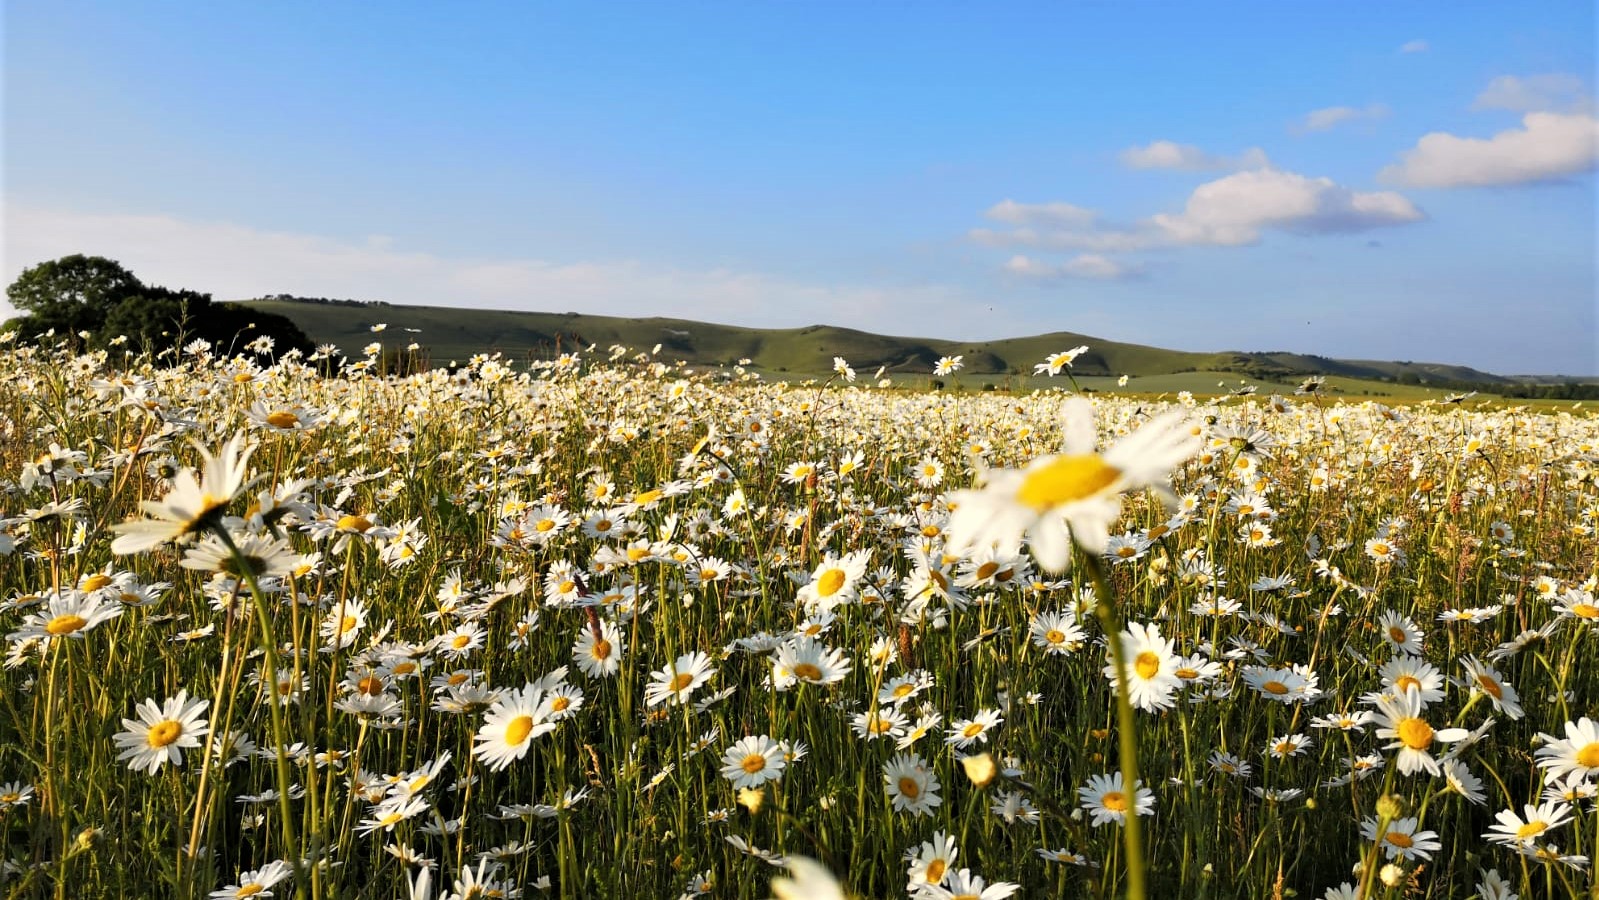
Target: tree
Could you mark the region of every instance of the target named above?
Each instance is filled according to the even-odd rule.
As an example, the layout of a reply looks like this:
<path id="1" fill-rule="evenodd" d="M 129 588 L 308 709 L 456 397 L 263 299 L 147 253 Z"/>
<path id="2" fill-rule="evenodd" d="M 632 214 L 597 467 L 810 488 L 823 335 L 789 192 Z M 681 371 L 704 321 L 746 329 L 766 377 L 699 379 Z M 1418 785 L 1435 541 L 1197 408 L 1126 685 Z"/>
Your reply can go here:
<path id="1" fill-rule="evenodd" d="M 213 301 L 210 294 L 143 284 L 133 273 L 114 260 L 78 254 L 28 267 L 6 291 L 11 304 L 28 314 L 12 325 L 24 339 L 34 340 L 53 330 L 58 337 L 88 333 L 90 345 L 103 347 L 120 337 L 126 339 L 130 347 L 158 352 L 197 338 L 204 338 L 221 352 L 242 352 L 249 343 L 262 335 L 272 338 L 276 354 L 296 349 L 309 354 L 314 348 L 308 337 L 290 320 L 278 314 Z"/>

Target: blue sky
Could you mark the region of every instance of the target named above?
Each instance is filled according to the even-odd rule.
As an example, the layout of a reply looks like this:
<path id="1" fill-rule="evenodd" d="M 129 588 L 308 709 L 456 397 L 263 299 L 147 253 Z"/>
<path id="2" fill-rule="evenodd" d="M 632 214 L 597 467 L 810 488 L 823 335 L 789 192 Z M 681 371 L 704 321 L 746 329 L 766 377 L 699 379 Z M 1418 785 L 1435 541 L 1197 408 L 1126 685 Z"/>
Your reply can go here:
<path id="1" fill-rule="evenodd" d="M 115 257 L 147 281 L 208 291 L 225 300 L 281 292 L 433 304 L 681 317 L 783 328 L 822 322 L 896 334 L 988 338 L 1062 330 L 1184 349 L 1283 349 L 1345 357 L 1453 361 L 1503 373 L 1597 374 L 1595 28 L 1592 4 L 1107 3 L 993 4 L 93 4 L 18 0 L 5 7 L 4 279 L 41 260 L 77 251 Z"/>

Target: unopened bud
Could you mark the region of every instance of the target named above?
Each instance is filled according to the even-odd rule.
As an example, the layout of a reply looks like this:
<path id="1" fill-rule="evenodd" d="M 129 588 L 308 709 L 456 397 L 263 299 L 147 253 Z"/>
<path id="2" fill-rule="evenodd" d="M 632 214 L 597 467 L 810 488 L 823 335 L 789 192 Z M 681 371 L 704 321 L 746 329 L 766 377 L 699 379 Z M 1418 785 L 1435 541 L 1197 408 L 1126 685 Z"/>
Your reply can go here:
<path id="1" fill-rule="evenodd" d="M 984 788 L 993 781 L 997 773 L 995 761 L 990 753 L 985 753 L 964 757 L 961 761 L 966 775 L 977 788 Z"/>

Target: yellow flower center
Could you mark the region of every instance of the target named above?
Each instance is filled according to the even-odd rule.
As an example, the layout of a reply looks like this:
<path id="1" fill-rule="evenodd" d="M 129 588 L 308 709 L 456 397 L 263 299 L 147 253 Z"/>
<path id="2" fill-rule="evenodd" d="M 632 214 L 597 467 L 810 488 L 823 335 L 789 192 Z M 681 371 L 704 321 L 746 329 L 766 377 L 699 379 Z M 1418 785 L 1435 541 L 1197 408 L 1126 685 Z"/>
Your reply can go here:
<path id="1" fill-rule="evenodd" d="M 1177 677 L 1186 681 L 1198 678 L 1200 673 L 1196 668 L 1186 667 L 1179 667 L 1174 673 Z"/>
<path id="2" fill-rule="evenodd" d="M 1098 454 L 1082 454 L 1057 457 L 1031 471 L 1017 490 L 1016 500 L 1040 512 L 1062 504 L 1083 500 L 1104 492 L 1120 479 L 1121 471 L 1107 464 Z"/>
<path id="3" fill-rule="evenodd" d="M 104 587 L 112 582 L 111 578 L 103 573 L 97 573 L 84 580 L 81 590 L 85 592 L 92 592 Z"/>
<path id="4" fill-rule="evenodd" d="M 457 650 L 465 648 L 471 641 L 473 637 L 469 634 L 459 634 L 452 639 L 451 644 L 452 648 Z"/>
<path id="5" fill-rule="evenodd" d="M 1599 768 L 1599 742 L 1592 742 L 1579 749 L 1574 757 L 1579 765 L 1590 769 Z"/>
<path id="6" fill-rule="evenodd" d="M 936 859 L 928 863 L 925 872 L 926 881 L 930 884 L 938 884 L 942 881 L 947 870 L 947 862 L 941 859 Z"/>
<path id="7" fill-rule="evenodd" d="M 675 692 L 682 691 L 691 685 L 694 679 L 692 673 L 681 673 L 674 676 L 669 684 L 670 689 Z"/>
<path id="8" fill-rule="evenodd" d="M 1497 700 L 1502 700 L 1504 692 L 1502 687 L 1496 680 L 1485 674 L 1479 674 L 1477 680 L 1482 689 L 1493 698 Z"/>
<path id="9" fill-rule="evenodd" d="M 1126 795 L 1122 792 L 1118 791 L 1110 791 L 1101 796 L 1101 805 L 1106 809 L 1115 812 L 1125 812 L 1128 808 L 1128 803 Z"/>
<path id="10" fill-rule="evenodd" d="M 509 745 L 518 745 L 526 741 L 533 728 L 533 720 L 531 716 L 521 715 L 512 719 L 505 729 L 505 742 Z"/>
<path id="11" fill-rule="evenodd" d="M 382 693 L 384 689 L 384 682 L 380 677 L 373 675 L 360 679 L 357 683 L 357 690 L 361 693 L 370 696 L 376 696 Z"/>
<path id="12" fill-rule="evenodd" d="M 1391 845 L 1405 849 L 1411 848 L 1415 843 L 1411 835 L 1400 831 L 1390 831 L 1386 833 L 1384 840 Z"/>
<path id="13" fill-rule="evenodd" d="M 535 528 L 538 532 L 547 532 L 553 530 L 556 526 L 556 521 L 548 517 L 540 520 L 536 523 Z"/>
<path id="14" fill-rule="evenodd" d="M 266 417 L 266 422 L 276 428 L 289 429 L 298 425 L 300 421 L 299 417 L 295 413 L 288 411 L 274 411 Z"/>
<path id="15" fill-rule="evenodd" d="M 590 651 L 591 656 L 597 660 L 607 660 L 612 653 L 612 646 L 609 641 L 602 639 L 595 642 Z"/>
<path id="16" fill-rule="evenodd" d="M 1540 821 L 1534 821 L 1523 825 L 1517 829 L 1516 835 L 1518 839 L 1528 839 L 1544 832 L 1548 828 L 1547 823 Z"/>
<path id="17" fill-rule="evenodd" d="M 347 633 L 358 626 L 359 621 L 356 617 L 348 616 L 341 616 L 338 625 L 338 631 L 340 634 Z"/>
<path id="18" fill-rule="evenodd" d="M 469 676 L 463 672 L 456 672 L 447 677 L 447 683 L 452 687 L 460 685 L 468 680 Z"/>
<path id="19" fill-rule="evenodd" d="M 893 697 L 897 699 L 901 699 L 910 695 L 915 689 L 915 685 L 911 683 L 903 683 L 896 686 L 892 692 Z"/>
<path id="20" fill-rule="evenodd" d="M 746 772 L 752 775 L 763 771 L 766 767 L 767 763 L 767 759 L 765 755 L 760 753 L 752 753 L 744 757 L 739 766 Z"/>
<path id="21" fill-rule="evenodd" d="M 648 547 L 628 547 L 626 556 L 630 562 L 638 562 L 646 558 L 650 552 Z"/>
<path id="22" fill-rule="evenodd" d="M 1135 670 L 1138 676 L 1145 680 L 1152 679 L 1158 673 L 1161 662 L 1160 657 L 1152 651 L 1145 650 L 1137 656 L 1135 662 Z"/>
<path id="23" fill-rule="evenodd" d="M 817 580 L 817 594 L 821 597 L 830 597 L 837 593 L 843 586 L 846 580 L 846 575 L 844 571 L 835 567 L 824 572 Z"/>
<path id="24" fill-rule="evenodd" d="M 1599 606 L 1587 603 L 1577 603 L 1572 606 L 1571 610 L 1574 616 L 1584 618 L 1599 618 Z"/>
<path id="25" fill-rule="evenodd" d="M 576 587 L 575 581 L 567 580 L 563 580 L 557 587 L 556 594 L 566 594 L 572 592 Z"/>
<path id="26" fill-rule="evenodd" d="M 1399 676 L 1394 682 L 1394 686 L 1401 695 L 1413 687 L 1419 690 L 1423 687 L 1422 682 L 1414 676 L 1408 674 Z"/>
<path id="27" fill-rule="evenodd" d="M 413 662 L 407 661 L 396 664 L 392 670 L 395 675 L 409 675 L 416 671 L 418 665 Z"/>
<path id="28" fill-rule="evenodd" d="M 1276 680 L 1267 681 L 1263 686 L 1263 690 L 1271 694 L 1280 696 L 1288 693 L 1289 689 L 1283 682 Z"/>
<path id="29" fill-rule="evenodd" d="M 551 700 L 551 709 L 556 712 L 562 712 L 569 708 L 571 704 L 571 698 L 564 696 L 557 696 Z"/>
<path id="30" fill-rule="evenodd" d="M 1066 638 L 1065 634 L 1061 631 L 1057 629 L 1050 629 L 1044 636 L 1047 643 L 1052 644 L 1060 644 L 1064 642 Z"/>
<path id="31" fill-rule="evenodd" d="M 1434 732 L 1430 725 L 1422 719 L 1417 717 L 1408 717 L 1399 721 L 1395 727 L 1396 734 L 1400 741 L 1408 748 L 1415 750 L 1423 750 L 1430 746 L 1434 736 Z"/>
<path id="32" fill-rule="evenodd" d="M 88 623 L 84 617 L 74 614 L 64 614 L 52 618 L 45 626 L 45 631 L 52 636 L 60 636 L 73 633 L 81 629 Z"/>
<path id="33" fill-rule="evenodd" d="M 257 882 L 252 882 L 238 888 L 234 895 L 235 900 L 242 898 L 252 897 L 261 893 L 265 890 L 264 886 Z"/>
<path id="34" fill-rule="evenodd" d="M 962 733 L 963 737 L 968 738 L 974 738 L 983 732 L 984 726 L 979 722 L 972 722 L 963 728 Z"/>
<path id="35" fill-rule="evenodd" d="M 981 580 L 990 578 L 998 571 L 1000 567 L 999 563 L 992 561 L 983 563 L 977 570 L 975 574 L 977 578 Z"/>
<path id="36" fill-rule="evenodd" d="M 654 490 L 646 491 L 635 496 L 634 502 L 639 505 L 646 505 L 654 502 L 658 500 L 662 497 L 662 491 L 658 489 Z"/>
<path id="37" fill-rule="evenodd" d="M 820 668 L 814 664 L 810 663 L 801 663 L 793 667 L 793 673 L 797 678 L 808 681 L 813 681 L 820 680 L 823 674 Z"/>
<path id="38" fill-rule="evenodd" d="M 148 728 L 147 741 L 152 748 L 163 748 L 168 746 L 178 739 L 182 732 L 182 727 L 179 722 L 172 720 L 164 720 Z"/>
<path id="39" fill-rule="evenodd" d="M 1390 626 L 1388 633 L 1393 642 L 1397 644 L 1404 644 L 1409 640 L 1405 630 L 1397 626 Z"/>
<path id="40" fill-rule="evenodd" d="M 908 776 L 902 776 L 897 783 L 898 789 L 901 795 L 912 800 L 916 800 L 919 796 L 921 792 L 920 786 L 916 780 Z"/>
<path id="41" fill-rule="evenodd" d="M 365 517 L 358 515 L 345 515 L 336 521 L 336 529 L 343 531 L 352 531 L 363 533 L 373 527 L 373 523 Z"/>

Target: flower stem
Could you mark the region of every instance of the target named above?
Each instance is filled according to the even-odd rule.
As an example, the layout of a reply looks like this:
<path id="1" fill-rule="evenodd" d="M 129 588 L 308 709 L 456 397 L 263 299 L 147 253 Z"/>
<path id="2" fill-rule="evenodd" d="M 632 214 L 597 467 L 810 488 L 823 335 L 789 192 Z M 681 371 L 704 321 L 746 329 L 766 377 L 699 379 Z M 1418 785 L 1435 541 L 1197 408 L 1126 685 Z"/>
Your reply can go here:
<path id="1" fill-rule="evenodd" d="M 1120 765 L 1124 787 L 1130 800 L 1123 831 L 1127 860 L 1128 900 L 1145 900 L 1145 877 L 1141 830 L 1136 801 L 1138 784 L 1136 740 L 1126 667 L 1125 651 L 1121 639 L 1120 626 L 1115 620 L 1112 603 L 1113 595 L 1100 560 L 1085 550 L 1081 555 L 1095 587 L 1097 601 L 1095 607 L 1096 616 L 1108 640 L 1116 673 L 1116 692 Z"/>

